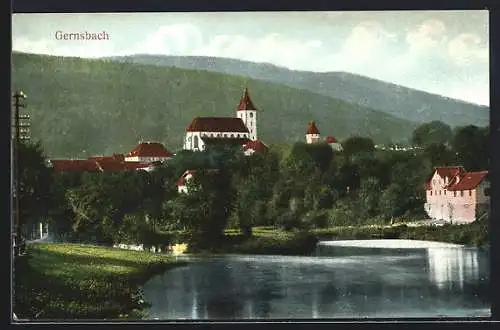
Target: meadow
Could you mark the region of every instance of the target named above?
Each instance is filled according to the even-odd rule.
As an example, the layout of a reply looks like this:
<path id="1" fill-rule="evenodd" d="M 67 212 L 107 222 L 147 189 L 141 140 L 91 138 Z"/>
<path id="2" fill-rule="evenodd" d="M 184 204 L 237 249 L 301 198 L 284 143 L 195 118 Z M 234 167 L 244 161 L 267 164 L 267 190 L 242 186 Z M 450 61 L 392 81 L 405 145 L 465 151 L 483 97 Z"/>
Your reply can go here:
<path id="1" fill-rule="evenodd" d="M 29 244 L 27 255 L 16 258 L 15 272 L 15 301 L 14 308 L 19 319 L 65 319 L 137 319 L 143 317 L 147 303 L 143 301 L 139 286 L 155 274 L 161 273 L 167 269 L 184 264 L 168 255 L 137 251 L 132 251 L 78 244 Z"/>

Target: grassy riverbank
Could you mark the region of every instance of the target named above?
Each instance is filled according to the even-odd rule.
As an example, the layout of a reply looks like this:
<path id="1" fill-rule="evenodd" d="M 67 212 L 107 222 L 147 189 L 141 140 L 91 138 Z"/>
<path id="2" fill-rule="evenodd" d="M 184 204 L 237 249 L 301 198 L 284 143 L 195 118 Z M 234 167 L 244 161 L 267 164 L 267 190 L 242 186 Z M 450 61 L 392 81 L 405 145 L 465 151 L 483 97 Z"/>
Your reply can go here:
<path id="1" fill-rule="evenodd" d="M 136 319 L 142 317 L 146 305 L 142 300 L 138 287 L 154 275 L 181 264 L 168 255 L 153 254 L 148 252 L 141 252 L 74 244 L 30 244 L 28 248 L 28 255 L 16 260 L 16 286 L 14 311 L 19 318 L 32 319 L 118 319 L 129 318 Z"/>
<path id="2" fill-rule="evenodd" d="M 313 233 L 320 239 L 344 240 L 355 239 L 406 239 L 434 241 L 482 247 L 488 245 L 488 232 L 486 223 L 471 223 L 473 224 L 460 225 L 428 226 L 417 226 L 419 227 L 408 226 L 404 224 L 393 226 L 339 227 L 335 228 L 313 230 Z"/>
<path id="3" fill-rule="evenodd" d="M 217 247 L 207 249 L 191 247 L 190 253 L 201 253 L 205 252 L 216 253 L 267 254 L 288 255 L 309 255 L 315 250 L 316 244 L 319 240 L 388 239 L 408 239 L 434 241 L 482 247 L 488 245 L 488 236 L 487 225 L 484 221 L 465 225 L 423 226 L 409 226 L 405 224 L 390 226 L 342 226 L 324 229 L 314 229 L 309 231 L 295 232 L 288 232 L 267 227 L 259 227 L 255 228 L 251 237 L 245 237 L 237 230 L 226 230 L 225 236 Z"/>

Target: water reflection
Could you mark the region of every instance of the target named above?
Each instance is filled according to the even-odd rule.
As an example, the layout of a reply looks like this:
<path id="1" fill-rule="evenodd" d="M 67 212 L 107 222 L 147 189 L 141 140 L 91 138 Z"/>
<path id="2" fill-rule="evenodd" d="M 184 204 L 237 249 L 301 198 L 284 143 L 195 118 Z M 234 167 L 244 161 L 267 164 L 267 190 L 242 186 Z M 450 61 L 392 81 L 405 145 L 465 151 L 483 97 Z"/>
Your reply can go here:
<path id="1" fill-rule="evenodd" d="M 489 267 L 487 257 L 476 249 L 450 248 L 418 249 L 376 252 L 372 249 L 367 250 L 367 256 L 360 250 L 348 257 L 343 250 L 330 248 L 313 257 L 243 256 L 234 255 L 200 260 L 185 267 L 174 269 L 154 278 L 144 286 L 145 297 L 151 304 L 150 317 L 162 319 L 255 319 L 294 318 L 378 317 L 489 316 L 487 292 Z"/>

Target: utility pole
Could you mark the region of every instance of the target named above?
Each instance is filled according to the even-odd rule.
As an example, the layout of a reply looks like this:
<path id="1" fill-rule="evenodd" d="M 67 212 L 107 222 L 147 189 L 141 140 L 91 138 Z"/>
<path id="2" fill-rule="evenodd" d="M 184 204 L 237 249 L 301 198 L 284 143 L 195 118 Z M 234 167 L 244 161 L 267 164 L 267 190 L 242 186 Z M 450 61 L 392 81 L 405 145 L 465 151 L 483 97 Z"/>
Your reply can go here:
<path id="1" fill-rule="evenodd" d="M 25 104 L 21 104 L 21 100 L 26 99 L 26 95 L 21 91 L 17 91 L 14 95 L 14 123 L 13 127 L 14 131 L 11 145 L 12 153 L 12 192 L 13 202 L 12 209 L 13 217 L 12 244 L 14 248 L 14 256 L 18 256 L 23 252 L 25 243 L 22 235 L 20 219 L 20 201 L 19 162 L 19 146 L 22 140 L 26 140 L 30 138 L 29 133 L 29 115 L 25 114 L 20 114 L 20 108 L 26 108 Z"/>

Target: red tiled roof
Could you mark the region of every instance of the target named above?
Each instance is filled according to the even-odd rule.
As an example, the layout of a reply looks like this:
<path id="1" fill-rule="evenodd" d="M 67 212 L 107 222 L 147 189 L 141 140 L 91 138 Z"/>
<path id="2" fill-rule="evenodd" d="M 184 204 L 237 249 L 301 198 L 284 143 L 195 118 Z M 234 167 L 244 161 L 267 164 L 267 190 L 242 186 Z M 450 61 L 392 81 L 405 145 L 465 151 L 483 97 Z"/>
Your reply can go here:
<path id="1" fill-rule="evenodd" d="M 455 178 L 457 175 L 461 175 L 466 172 L 462 166 L 458 166 L 456 167 L 435 167 L 434 171 L 427 181 L 426 180 L 425 189 L 427 190 L 431 190 L 431 182 L 432 178 L 437 171 L 438 176 L 439 175 L 443 178 L 448 178 L 448 182 L 452 182 L 453 178 Z"/>
<path id="2" fill-rule="evenodd" d="M 250 141 L 246 144 L 243 147 L 243 151 L 247 151 L 247 150 L 251 149 L 257 152 L 265 152 L 268 148 L 262 141 L 258 140 L 253 140 L 255 141 Z"/>
<path id="3" fill-rule="evenodd" d="M 243 93 L 240 99 L 240 101 L 238 105 L 238 109 L 239 111 L 244 110 L 257 110 L 255 106 L 251 100 L 247 88 L 245 88 Z"/>
<path id="4" fill-rule="evenodd" d="M 488 171 L 471 172 L 467 172 L 460 166 L 458 167 L 439 167 L 435 168 L 433 175 L 437 172 L 440 176 L 444 178 L 448 178 L 448 184 L 445 188 L 450 191 L 471 190 L 476 188 L 483 180 L 488 174 Z M 431 190 L 432 187 L 431 182 L 432 177 L 425 184 L 425 190 Z"/>
<path id="5" fill-rule="evenodd" d="M 155 142 L 143 142 L 136 146 L 132 151 L 127 154 L 127 157 L 171 157 L 173 154 L 166 149 L 161 143 Z"/>
<path id="6" fill-rule="evenodd" d="M 479 172 L 468 172 L 460 175 L 460 179 L 458 183 L 454 183 L 446 188 L 450 191 L 468 190 L 472 190 L 476 188 L 484 179 L 488 175 L 488 171 L 481 171 Z"/>
<path id="7" fill-rule="evenodd" d="M 438 174 L 443 178 L 448 177 L 448 179 L 449 179 L 458 175 L 461 174 L 465 173 L 465 171 L 463 167 L 461 166 L 457 166 L 459 167 L 437 167 L 435 168 L 435 172 L 437 171 Z"/>
<path id="8" fill-rule="evenodd" d="M 314 121 L 311 121 L 309 124 L 306 134 L 319 134 L 319 131 Z"/>
<path id="9" fill-rule="evenodd" d="M 226 117 L 195 117 L 190 124 L 186 130 L 186 131 L 191 132 L 234 132 L 249 133 L 248 129 L 244 123 L 240 118 Z"/>
<path id="10" fill-rule="evenodd" d="M 93 160 L 83 159 L 70 160 L 66 159 L 55 159 L 49 161 L 56 172 L 95 172 L 100 171 L 100 168 L 96 161 Z"/>
<path id="11" fill-rule="evenodd" d="M 329 136 L 325 138 L 326 142 L 326 143 L 330 144 L 331 143 L 337 143 L 337 139 L 335 137 Z"/>
<path id="12" fill-rule="evenodd" d="M 145 164 L 138 162 L 128 162 L 122 161 L 118 159 L 114 159 L 111 157 L 95 157 L 100 159 L 98 160 L 94 159 L 78 160 L 52 160 L 50 161 L 53 167 L 56 172 L 100 172 L 98 171 L 107 172 L 115 172 L 135 170 L 149 167 L 149 164 Z"/>
<path id="13" fill-rule="evenodd" d="M 114 154 L 111 156 L 94 156 L 87 158 L 90 160 L 95 160 L 99 161 L 103 160 L 124 161 L 125 157 L 123 154 Z"/>

